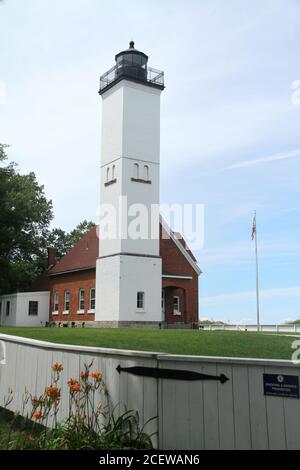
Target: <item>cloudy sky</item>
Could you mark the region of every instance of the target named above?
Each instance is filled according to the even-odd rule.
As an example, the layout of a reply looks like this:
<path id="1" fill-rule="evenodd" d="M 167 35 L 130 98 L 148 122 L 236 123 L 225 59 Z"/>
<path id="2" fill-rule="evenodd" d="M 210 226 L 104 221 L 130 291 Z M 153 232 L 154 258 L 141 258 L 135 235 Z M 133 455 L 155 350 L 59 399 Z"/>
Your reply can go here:
<path id="1" fill-rule="evenodd" d="M 261 318 L 263 322 L 279 322 L 300 317 L 300 106 L 299 102 L 300 58 L 299 40 L 300 4 L 299 0 L 185 0 L 129 0 L 3 0 L 0 5 L 0 142 L 10 144 L 9 157 L 19 163 L 22 172 L 34 171 L 40 184 L 44 184 L 47 197 L 53 200 L 55 215 L 53 225 L 68 230 L 85 218 L 95 220 L 99 199 L 100 129 L 101 101 L 97 93 L 99 76 L 114 64 L 114 54 L 127 47 L 129 40 L 134 39 L 137 48 L 149 54 L 151 66 L 165 70 L 166 89 L 162 96 L 161 151 L 161 200 L 165 203 L 203 203 L 205 207 L 205 239 L 203 248 L 195 253 L 203 272 L 200 282 L 200 317 L 239 322 L 255 322 L 255 271 L 254 246 L 250 236 L 253 210 L 257 211 L 261 298 Z"/>

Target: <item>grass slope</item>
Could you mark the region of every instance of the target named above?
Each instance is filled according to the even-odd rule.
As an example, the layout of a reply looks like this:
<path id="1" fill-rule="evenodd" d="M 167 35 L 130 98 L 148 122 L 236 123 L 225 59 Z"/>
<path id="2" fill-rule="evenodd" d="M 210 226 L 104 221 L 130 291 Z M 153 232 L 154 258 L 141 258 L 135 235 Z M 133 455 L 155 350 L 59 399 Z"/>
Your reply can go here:
<path id="1" fill-rule="evenodd" d="M 0 333 L 9 334 L 58 343 L 111 348 L 164 352 L 174 354 L 199 355 L 233 357 L 245 357 L 279 359 L 291 359 L 292 350 L 291 345 L 295 338 L 286 336 L 247 332 L 212 331 L 182 330 L 119 329 L 97 329 L 43 328 L 0 327 Z"/>
<path id="2" fill-rule="evenodd" d="M 0 407 L 0 450 L 18 450 L 22 448 L 26 439 L 28 439 L 28 433 L 31 436 L 38 436 L 38 431 L 36 428 L 34 432 L 30 431 L 32 427 L 31 423 L 25 420 L 19 416 L 16 416 L 12 413 Z"/>

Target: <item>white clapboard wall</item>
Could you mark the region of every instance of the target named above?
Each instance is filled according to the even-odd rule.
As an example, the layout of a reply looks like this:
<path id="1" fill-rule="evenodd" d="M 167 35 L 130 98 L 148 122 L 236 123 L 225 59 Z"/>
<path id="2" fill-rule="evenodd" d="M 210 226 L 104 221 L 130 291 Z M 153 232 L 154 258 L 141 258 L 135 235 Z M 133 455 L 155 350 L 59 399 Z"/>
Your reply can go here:
<path id="1" fill-rule="evenodd" d="M 42 393 L 45 387 L 50 384 L 51 372 L 51 365 L 56 362 L 62 363 L 64 367 L 62 375 L 62 404 L 59 417 L 63 419 L 68 414 L 68 397 L 67 382 L 69 378 L 77 378 L 85 363 L 93 362 L 92 370 L 101 370 L 108 389 L 111 405 L 122 411 L 126 408 L 139 411 L 142 424 L 151 418 L 156 417 L 145 429 L 148 433 L 158 432 L 153 444 L 162 449 L 300 449 L 300 400 L 296 398 L 265 396 L 263 386 L 263 374 L 290 375 L 300 377 L 300 366 L 289 361 L 190 356 L 179 356 L 157 353 L 108 349 L 63 345 L 4 335 L 0 335 L 0 407 L 9 388 L 14 389 L 14 400 L 9 407 L 12 411 L 20 411 L 22 407 L 23 393 L 26 387 L 32 395 Z M 191 371 L 216 376 L 224 374 L 230 379 L 224 384 L 214 380 L 205 380 L 189 381 L 177 379 L 160 379 L 138 376 L 125 372 L 118 373 L 116 369 L 119 364 L 123 368 L 138 366 Z"/>

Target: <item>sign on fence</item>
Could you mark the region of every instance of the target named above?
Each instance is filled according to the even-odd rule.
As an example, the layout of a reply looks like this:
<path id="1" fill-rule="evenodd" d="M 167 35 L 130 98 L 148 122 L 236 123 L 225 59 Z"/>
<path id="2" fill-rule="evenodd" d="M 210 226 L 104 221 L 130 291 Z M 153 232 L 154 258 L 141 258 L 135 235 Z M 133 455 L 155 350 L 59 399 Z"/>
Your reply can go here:
<path id="1" fill-rule="evenodd" d="M 263 374 L 264 386 L 264 395 L 269 396 L 287 397 L 294 398 L 299 398 L 299 385 L 298 376 L 288 375 L 267 374 Z"/>

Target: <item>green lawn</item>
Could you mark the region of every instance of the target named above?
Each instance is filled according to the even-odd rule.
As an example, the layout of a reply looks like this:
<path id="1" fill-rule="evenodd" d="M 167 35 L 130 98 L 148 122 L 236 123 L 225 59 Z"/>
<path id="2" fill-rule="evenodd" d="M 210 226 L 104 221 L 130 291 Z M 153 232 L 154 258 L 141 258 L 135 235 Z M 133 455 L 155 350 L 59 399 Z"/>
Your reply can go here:
<path id="1" fill-rule="evenodd" d="M 32 328 L 10 327 L 0 327 L 0 333 L 10 334 L 58 343 L 112 348 L 163 352 L 175 354 L 242 357 L 247 357 L 277 359 L 291 359 L 292 350 L 291 345 L 296 338 L 280 335 L 274 335 L 261 333 L 245 332 L 182 330 L 130 329 L 91 329 L 53 328 Z"/>

